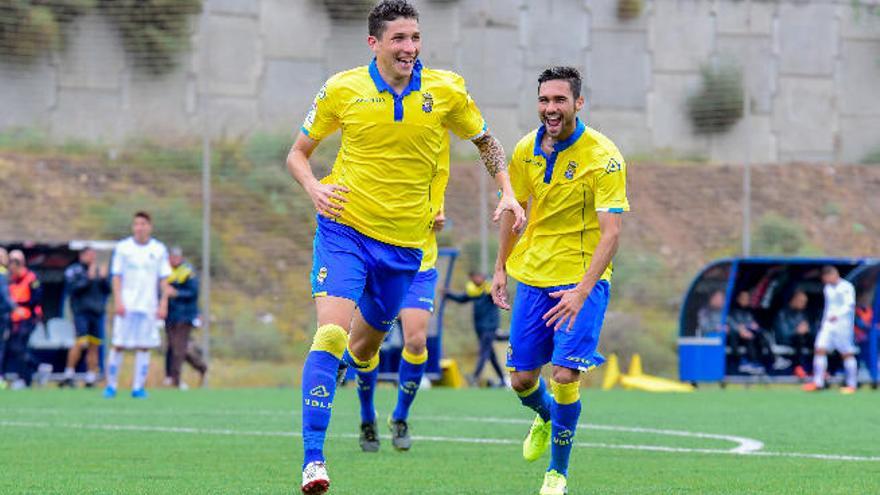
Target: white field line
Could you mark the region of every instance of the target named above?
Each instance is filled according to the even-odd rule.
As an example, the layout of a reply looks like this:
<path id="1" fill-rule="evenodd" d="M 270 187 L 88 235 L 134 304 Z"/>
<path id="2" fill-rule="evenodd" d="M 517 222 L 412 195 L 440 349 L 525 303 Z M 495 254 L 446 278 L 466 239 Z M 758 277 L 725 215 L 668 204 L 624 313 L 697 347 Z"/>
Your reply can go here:
<path id="1" fill-rule="evenodd" d="M 612 431 L 707 439 L 726 441 L 737 444 L 729 450 L 733 453 L 748 453 L 760 451 L 765 445 L 760 441 L 744 437 L 728 435 L 664 429 L 595 424 L 591 423 L 579 423 L 577 428 L 607 431 Z M 513 418 L 492 417 L 419 415 L 417 419 L 421 421 L 452 422 L 466 422 L 496 424 L 531 425 L 532 420 Z M 297 410 L 286 411 L 280 410 L 262 410 L 218 411 L 199 411 L 193 415 L 250 416 L 280 416 L 289 417 L 301 412 Z M 149 416 L 158 414 L 179 416 L 179 411 L 167 410 L 147 410 L 141 411 L 102 409 L 90 409 L 88 413 L 111 414 L 129 414 Z M 30 408 L 19 408 L 8 411 L 26 414 L 62 414 L 67 414 L 67 411 Z M 354 414 L 335 411 L 334 416 L 344 416 Z"/>
<path id="2" fill-rule="evenodd" d="M 51 429 L 56 428 L 63 428 L 83 430 L 150 432 L 207 435 L 275 437 L 301 437 L 300 433 L 293 431 L 254 431 L 225 429 L 132 425 L 58 423 L 0 420 L 0 427 Z M 639 445 L 578 442 L 577 447 L 608 449 L 647 451 L 673 453 L 690 453 L 747 456 L 784 457 L 838 461 L 863 462 L 880 462 L 880 456 L 864 456 L 783 452 L 748 452 L 720 449 L 708 449 Z M 414 440 L 421 441 L 478 444 L 507 445 L 521 445 L 521 440 L 457 437 L 431 436 L 413 436 Z M 357 434 L 333 434 L 333 438 L 358 438 Z"/>

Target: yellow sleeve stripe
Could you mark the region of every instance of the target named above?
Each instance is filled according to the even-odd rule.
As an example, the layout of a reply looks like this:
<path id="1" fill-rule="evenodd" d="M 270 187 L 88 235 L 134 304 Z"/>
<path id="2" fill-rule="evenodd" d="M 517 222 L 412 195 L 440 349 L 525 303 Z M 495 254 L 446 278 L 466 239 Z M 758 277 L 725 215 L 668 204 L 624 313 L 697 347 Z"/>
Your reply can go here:
<path id="1" fill-rule="evenodd" d="M 575 403 L 580 399 L 579 386 L 580 386 L 579 381 L 566 384 L 562 384 L 551 380 L 551 387 L 555 401 L 559 404 L 564 405 Z"/>
<path id="2" fill-rule="evenodd" d="M 333 354 L 337 359 L 341 359 L 344 351 L 348 344 L 348 334 L 341 326 L 333 324 L 330 324 L 319 327 L 314 337 L 310 351 L 323 351 Z"/>
<path id="3" fill-rule="evenodd" d="M 405 347 L 402 352 L 402 358 L 406 361 L 411 364 L 418 365 L 422 364 L 426 362 L 428 357 L 428 352 L 426 348 L 422 353 L 418 355 L 410 353 Z"/>

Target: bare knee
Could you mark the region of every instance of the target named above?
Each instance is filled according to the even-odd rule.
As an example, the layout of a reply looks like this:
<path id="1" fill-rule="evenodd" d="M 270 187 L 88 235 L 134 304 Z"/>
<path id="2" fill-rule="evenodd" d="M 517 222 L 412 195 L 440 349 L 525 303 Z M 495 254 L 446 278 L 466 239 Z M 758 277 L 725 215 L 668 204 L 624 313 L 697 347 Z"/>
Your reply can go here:
<path id="1" fill-rule="evenodd" d="M 539 372 L 513 372 L 511 375 L 511 386 L 517 393 L 525 392 L 534 388 L 538 381 L 539 377 Z"/>
<path id="2" fill-rule="evenodd" d="M 404 347 L 409 354 L 418 356 L 422 355 L 426 350 L 426 339 L 423 335 L 419 337 L 412 337 L 406 340 Z"/>
<path id="3" fill-rule="evenodd" d="M 557 366 L 553 367 L 552 377 L 553 381 L 560 384 L 564 384 L 573 383 L 579 381 L 580 376 L 580 372 L 578 370 Z"/>

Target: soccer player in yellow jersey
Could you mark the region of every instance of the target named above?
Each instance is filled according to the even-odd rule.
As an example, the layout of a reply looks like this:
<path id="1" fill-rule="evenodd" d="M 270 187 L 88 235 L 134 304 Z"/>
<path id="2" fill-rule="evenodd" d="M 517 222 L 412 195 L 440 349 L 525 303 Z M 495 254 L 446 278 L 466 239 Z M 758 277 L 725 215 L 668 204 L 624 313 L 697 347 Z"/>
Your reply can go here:
<path id="1" fill-rule="evenodd" d="M 605 362 L 597 350 L 601 327 L 608 302 L 613 256 L 617 249 L 622 213 L 629 210 L 626 194 L 626 166 L 618 150 L 608 138 L 584 125 L 575 115 L 583 106 L 580 73 L 571 67 L 553 67 L 540 74 L 538 81 L 538 112 L 542 125 L 519 141 L 508 167 L 517 200 L 524 206 L 531 201 L 527 228 L 518 241 L 510 230 L 514 218 L 504 213 L 501 222 L 499 250 L 493 282 L 493 297 L 499 308 L 510 309 L 507 297 L 507 274 L 519 282 L 513 303 L 507 364 L 511 371 L 511 383 L 523 404 L 538 413 L 523 446 L 523 456 L 530 461 L 536 460 L 551 446 L 551 457 L 540 495 L 561 495 L 565 493 L 568 464 L 580 411 L 579 375 Z M 552 363 L 551 396 L 540 376 L 542 366 Z"/>
<path id="2" fill-rule="evenodd" d="M 423 67 L 418 57 L 421 43 L 417 10 L 405 0 L 383 0 L 369 13 L 367 42 L 375 56 L 371 64 L 333 75 L 319 91 L 287 159 L 287 168 L 311 199 L 318 213 L 311 277 L 312 292 L 316 305 L 318 327 L 302 373 L 304 463 L 302 492 L 312 494 L 324 493 L 330 488 L 323 448 L 335 392 L 338 363 L 346 349 L 355 368 L 368 369 L 377 364 L 378 349 L 421 265 L 423 245 L 430 231 L 431 218 L 429 189 L 448 130 L 475 143 L 488 170 L 502 193 L 494 218 L 509 210 L 515 218 L 514 228 L 524 223 L 524 212 L 513 193 L 505 165 L 503 148 L 488 131 L 479 111 L 458 74 Z M 319 142 L 339 128 L 342 132 L 341 146 L 330 175 L 319 182 L 313 175 L 308 159 Z"/>
<path id="3" fill-rule="evenodd" d="M 430 189 L 430 201 L 433 218 L 432 232 L 428 235 L 423 250 L 423 256 L 420 268 L 404 298 L 399 315 L 404 345 L 398 371 L 398 401 L 388 421 L 392 436 L 392 446 L 399 451 L 409 451 L 412 443 L 408 422 L 409 411 L 415 399 L 426 368 L 428 357 L 427 344 L 427 333 L 433 312 L 438 273 L 435 267 L 438 255 L 436 235 L 446 223 L 443 208 L 445 191 L 448 183 L 450 154 L 449 140 L 447 136 Z M 374 366 L 370 369 L 357 369 L 356 381 L 361 417 L 359 444 L 363 452 L 378 452 L 380 445 L 377 429 L 374 399 L 379 369 Z M 352 359 L 346 354 L 344 358 Z"/>

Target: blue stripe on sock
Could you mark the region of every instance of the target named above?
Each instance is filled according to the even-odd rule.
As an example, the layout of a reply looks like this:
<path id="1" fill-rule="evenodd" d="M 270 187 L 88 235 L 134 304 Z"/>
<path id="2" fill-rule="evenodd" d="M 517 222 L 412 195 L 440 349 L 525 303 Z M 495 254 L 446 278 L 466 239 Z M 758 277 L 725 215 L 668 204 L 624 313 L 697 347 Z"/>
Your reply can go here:
<path id="1" fill-rule="evenodd" d="M 551 458 L 550 465 L 548 470 L 555 470 L 563 475 L 567 475 L 567 471 L 571 452 L 573 446 L 576 429 L 581 410 L 581 404 L 580 400 L 570 404 L 559 404 L 554 400 L 551 407 L 552 425 Z"/>
<path id="2" fill-rule="evenodd" d="M 538 388 L 526 397 L 520 397 L 520 400 L 523 405 L 535 411 L 545 422 L 551 419 L 551 407 L 554 402 L 547 390 L 547 388 L 543 378 L 539 378 Z"/>
<path id="3" fill-rule="evenodd" d="M 414 364 L 409 362 L 405 359 L 401 359 L 399 373 L 398 400 L 392 416 L 393 420 L 407 420 L 410 408 L 415 399 L 417 393 L 426 368 L 427 361 L 420 364 Z"/>
<path id="4" fill-rule="evenodd" d="M 323 449 L 327 428 L 330 422 L 331 410 L 336 389 L 336 376 L 339 360 L 331 353 L 324 351 L 310 351 L 303 366 L 302 381 L 302 396 L 303 400 L 302 423 L 303 442 L 305 455 L 303 466 L 315 461 L 324 461 Z"/>

